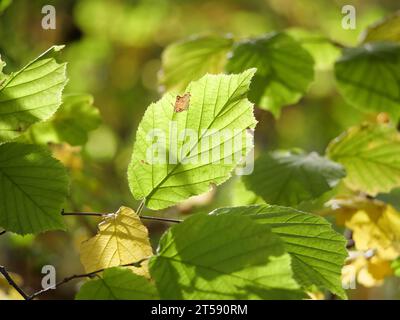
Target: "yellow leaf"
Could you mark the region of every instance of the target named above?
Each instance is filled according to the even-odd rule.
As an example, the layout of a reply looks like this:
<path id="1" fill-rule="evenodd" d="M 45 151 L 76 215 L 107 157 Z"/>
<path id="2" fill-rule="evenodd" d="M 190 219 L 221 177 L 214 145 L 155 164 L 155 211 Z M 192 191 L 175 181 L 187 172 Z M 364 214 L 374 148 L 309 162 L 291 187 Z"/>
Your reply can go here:
<path id="1" fill-rule="evenodd" d="M 330 202 L 333 207 L 333 211 L 336 215 L 337 224 L 344 225 L 353 231 L 353 238 L 355 242 L 356 249 L 361 251 L 374 250 L 376 255 L 385 260 L 393 260 L 400 256 L 400 214 L 391 206 L 380 201 L 367 199 L 359 197 L 360 198 L 350 198 L 336 199 Z"/>
<path id="2" fill-rule="evenodd" d="M 342 269 L 342 284 L 348 284 L 357 279 L 357 282 L 368 288 L 373 287 L 379 286 L 383 284 L 385 278 L 393 274 L 392 268 L 390 266 L 390 262 L 386 260 L 381 259 L 377 256 L 375 256 L 368 258 L 363 255 L 358 255 Z"/>
<path id="3" fill-rule="evenodd" d="M 82 243 L 80 253 L 80 258 L 83 265 L 88 273 L 101 269 L 133 263 L 149 257 L 153 255 L 152 249 L 149 240 L 147 228 L 142 223 L 138 215 L 132 209 L 125 207 L 121 207 L 117 213 L 106 216 L 103 221 L 99 224 L 99 231 L 96 236 Z M 140 275 L 148 276 L 147 260 L 139 267 L 130 267 L 134 272 Z"/>
<path id="4" fill-rule="evenodd" d="M 10 285 L 9 284 L 5 278 L 0 274 L 0 301 L 3 300 L 24 300 L 24 298 Z M 9 273 L 12 278 L 18 285 L 22 285 L 23 281 L 21 277 L 17 274 L 13 273 Z"/>

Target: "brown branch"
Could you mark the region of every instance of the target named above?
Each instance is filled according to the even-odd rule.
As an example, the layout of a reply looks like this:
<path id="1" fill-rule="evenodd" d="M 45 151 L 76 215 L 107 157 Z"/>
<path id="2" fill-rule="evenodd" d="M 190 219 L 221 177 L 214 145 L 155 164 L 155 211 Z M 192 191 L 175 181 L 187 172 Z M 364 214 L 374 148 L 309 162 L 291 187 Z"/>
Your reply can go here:
<path id="1" fill-rule="evenodd" d="M 69 282 L 76 279 L 86 278 L 90 278 L 102 272 L 108 268 L 103 268 L 89 273 L 73 275 L 65 278 L 57 283 L 56 285 L 52 286 L 46 288 L 36 292 L 29 296 L 23 297 L 27 300 L 32 300 L 50 290 L 56 289 L 56 288 Z M 140 267 L 142 262 L 147 260 L 150 258 L 148 257 L 135 262 L 121 265 L 115 267 L 127 267 L 131 266 Z"/>
<path id="2" fill-rule="evenodd" d="M 29 296 L 24 292 L 22 288 L 18 286 L 18 285 L 12 278 L 5 267 L 0 265 L 0 273 L 2 274 L 9 284 L 11 286 L 26 300 L 29 300 Z"/>

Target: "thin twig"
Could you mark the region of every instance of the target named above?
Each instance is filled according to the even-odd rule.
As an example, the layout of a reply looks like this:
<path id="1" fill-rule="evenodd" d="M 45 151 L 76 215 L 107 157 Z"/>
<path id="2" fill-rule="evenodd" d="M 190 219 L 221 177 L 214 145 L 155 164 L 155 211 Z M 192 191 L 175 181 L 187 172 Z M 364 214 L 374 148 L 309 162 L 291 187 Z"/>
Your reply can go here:
<path id="1" fill-rule="evenodd" d="M 143 216 L 143 215 L 139 217 L 142 219 L 144 219 L 157 221 L 166 222 L 176 223 L 180 223 L 184 220 L 169 218 L 158 217 L 152 216 Z"/>
<path id="2" fill-rule="evenodd" d="M 100 217 L 108 215 L 109 214 L 103 213 L 85 212 L 62 212 L 61 214 L 64 216 L 96 216 Z"/>
<path id="3" fill-rule="evenodd" d="M 62 211 L 60 215 L 67 216 L 94 216 L 103 217 L 108 215 L 111 213 L 105 213 L 85 212 L 66 212 Z M 159 221 L 163 222 L 178 223 L 182 222 L 182 220 L 178 219 L 160 217 L 152 216 L 148 216 L 140 215 L 140 219 Z"/>
<path id="4" fill-rule="evenodd" d="M 26 296 L 25 300 L 32 300 L 50 290 L 56 289 L 56 288 L 73 280 L 78 279 L 89 277 L 89 278 L 102 272 L 108 268 L 103 268 L 89 273 L 83 274 L 73 275 L 65 278 L 57 283 L 56 285 L 52 286 L 46 288 L 36 292 L 29 296 Z M 127 267 L 131 266 L 140 267 L 142 262 L 147 260 L 150 258 L 148 257 L 135 262 L 121 265 L 117 266 L 118 267 Z"/>
<path id="5" fill-rule="evenodd" d="M 12 278 L 5 267 L 4 266 L 0 266 L 0 272 L 11 286 L 26 300 L 29 300 L 29 296 L 23 291 L 21 287 L 18 286 L 18 285 Z"/>
<path id="6" fill-rule="evenodd" d="M 5 230 L 0 232 L 0 236 L 4 235 L 7 231 Z"/>

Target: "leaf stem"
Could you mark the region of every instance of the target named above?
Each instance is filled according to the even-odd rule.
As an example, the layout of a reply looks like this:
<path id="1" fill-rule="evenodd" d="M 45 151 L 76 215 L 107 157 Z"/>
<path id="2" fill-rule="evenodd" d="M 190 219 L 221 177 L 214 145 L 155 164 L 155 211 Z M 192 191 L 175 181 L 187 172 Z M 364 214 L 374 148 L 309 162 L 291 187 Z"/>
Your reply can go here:
<path id="1" fill-rule="evenodd" d="M 143 199 L 139 205 L 136 212 L 138 216 L 141 216 L 141 212 L 144 207 L 145 203 L 145 199 Z"/>

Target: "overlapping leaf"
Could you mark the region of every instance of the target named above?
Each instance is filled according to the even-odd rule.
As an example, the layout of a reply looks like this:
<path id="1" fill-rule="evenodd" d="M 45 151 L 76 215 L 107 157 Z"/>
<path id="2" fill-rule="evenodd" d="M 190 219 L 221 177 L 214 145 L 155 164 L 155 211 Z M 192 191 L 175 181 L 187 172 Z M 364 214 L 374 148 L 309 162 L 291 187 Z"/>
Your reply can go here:
<path id="1" fill-rule="evenodd" d="M 147 206 L 153 209 L 160 209 L 170 206 L 188 198 L 208 191 L 213 184 L 218 185 L 227 180 L 231 172 L 252 148 L 252 133 L 247 129 L 255 127 L 256 121 L 253 114 L 253 106 L 246 98 L 251 79 L 256 70 L 252 69 L 237 75 L 207 75 L 197 81 L 190 84 L 185 91 L 191 94 L 190 103 L 187 110 L 180 112 L 175 112 L 174 107 L 176 96 L 170 93 L 166 94 L 161 100 L 149 106 L 138 128 L 131 162 L 128 171 L 129 184 L 134 197 L 138 199 L 145 199 Z"/>
<path id="2" fill-rule="evenodd" d="M 66 142 L 73 146 L 78 145 L 84 145 L 87 141 L 89 132 L 97 128 L 100 122 L 100 118 L 99 111 L 93 105 L 93 97 L 86 94 L 74 94 L 72 95 L 65 95 L 63 98 L 63 103 L 53 117 L 47 121 L 35 124 L 29 128 L 25 134 L 19 139 L 24 139 L 35 143 L 46 144 L 50 142 L 55 143 L 61 143 Z"/>
<path id="3" fill-rule="evenodd" d="M 298 298 L 302 296 L 297 290 L 299 285 L 293 280 L 289 256 L 286 252 L 280 239 L 271 232 L 268 226 L 259 224 L 246 217 L 237 216 L 196 214 L 168 230 L 161 240 L 157 255 L 150 261 L 150 272 L 163 299 L 279 299 Z"/>
<path id="4" fill-rule="evenodd" d="M 158 299 L 158 294 L 154 285 L 149 282 L 149 280 L 141 276 L 134 274 L 130 269 L 115 268 L 117 267 L 108 269 L 103 272 L 102 276 L 96 279 L 87 281 L 80 289 L 76 297 L 77 300 L 149 300 Z"/>
<path id="5" fill-rule="evenodd" d="M 296 205 L 306 200 L 311 200 L 317 198 L 335 186 L 345 174 L 344 170 L 340 165 L 322 157 L 315 153 L 306 154 L 287 152 L 275 152 L 271 153 L 266 153 L 256 160 L 254 170 L 252 174 L 242 178 L 247 188 L 263 198 L 268 204 L 291 205 Z"/>
<path id="6" fill-rule="evenodd" d="M 392 188 L 400 186 L 400 135 L 395 128 L 387 125 L 366 124 L 361 126 L 351 128 L 344 134 L 331 142 L 327 150 L 328 156 L 333 160 L 342 164 L 346 168 L 347 175 L 344 180 L 347 186 L 352 189 L 362 191 L 375 196 L 378 192 L 389 192 Z"/>
<path id="7" fill-rule="evenodd" d="M 335 61 L 340 56 L 341 50 L 334 45 L 328 38 L 321 33 L 313 31 L 310 31 L 303 29 L 294 28 L 289 30 L 288 33 L 291 36 L 297 41 L 310 53 L 313 58 L 315 62 L 315 69 L 324 71 L 332 69 Z"/>
<path id="8" fill-rule="evenodd" d="M 377 42 L 375 43 L 368 43 L 356 48 L 349 48 L 344 50 L 342 57 L 335 63 L 335 74 L 339 90 L 347 102 L 361 110 L 369 112 L 387 112 L 397 118 L 400 114 L 400 78 L 399 74 L 400 66 L 400 44 L 396 43 L 387 43 Z"/>
<path id="9" fill-rule="evenodd" d="M 82 243 L 80 253 L 81 261 L 87 273 L 103 269 L 122 265 L 136 263 L 152 256 L 152 249 L 149 241 L 147 228 L 142 224 L 140 219 L 136 213 L 131 209 L 126 207 L 121 207 L 117 213 L 108 215 L 104 219 L 99 225 L 99 231 L 96 236 Z M 138 267 L 129 267 L 136 273 L 142 275 L 148 275 L 146 261 Z"/>
<path id="10" fill-rule="evenodd" d="M 346 295 L 341 285 L 341 269 L 347 254 L 345 247 L 346 240 L 341 235 L 334 231 L 329 223 L 324 219 L 320 217 L 290 208 L 277 206 L 262 205 L 216 209 L 212 214 L 233 216 L 238 215 L 251 217 L 256 222 L 260 224 L 269 226 L 274 234 L 278 236 L 283 241 L 285 248 L 292 258 L 292 267 L 296 281 L 306 289 L 313 285 L 321 288 L 325 288 L 338 295 L 342 298 L 346 298 Z"/>
<path id="11" fill-rule="evenodd" d="M 61 46 L 54 46 L 20 70 L 7 76 L 2 81 L 0 85 L 0 143 L 14 138 L 21 134 L 30 126 L 34 123 L 47 119 L 57 110 L 61 103 L 61 95 L 67 79 L 65 74 L 66 64 L 58 64 L 54 58 L 47 57 L 51 52 L 60 50 Z"/>
<path id="12" fill-rule="evenodd" d="M 235 45 L 231 56 L 228 61 L 226 68 L 228 72 L 240 72 L 246 69 L 254 67 L 258 69 L 252 84 L 249 99 L 261 108 L 271 111 L 277 118 L 280 114 L 280 110 L 284 106 L 298 102 L 307 90 L 314 77 L 313 60 L 309 53 L 296 41 L 289 36 L 283 33 L 272 33 L 260 38 L 246 40 Z"/>
<path id="13" fill-rule="evenodd" d="M 64 229 L 64 223 L 60 214 L 62 205 L 67 194 L 68 186 L 68 180 L 66 171 L 60 162 L 51 157 L 49 153 L 38 146 L 15 143 L 4 143 L 0 147 L 0 225 L 7 230 L 20 234 L 35 233 L 57 229 Z"/>
<path id="14" fill-rule="evenodd" d="M 362 42 L 366 43 L 370 42 L 389 41 L 400 42 L 400 11 L 398 11 L 393 14 L 381 20 L 369 27 L 363 32 L 362 37 Z"/>
<path id="15" fill-rule="evenodd" d="M 162 60 L 162 71 L 160 79 L 160 83 L 168 89 L 184 90 L 190 82 L 198 79 L 207 73 L 213 74 L 222 72 L 227 59 L 227 54 L 233 44 L 233 39 L 229 37 L 225 37 L 214 35 L 193 37 L 181 42 L 170 45 L 163 53 Z"/>

